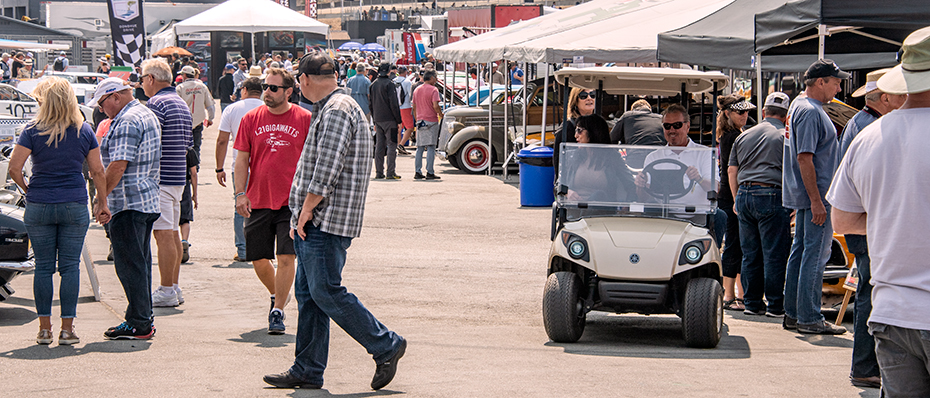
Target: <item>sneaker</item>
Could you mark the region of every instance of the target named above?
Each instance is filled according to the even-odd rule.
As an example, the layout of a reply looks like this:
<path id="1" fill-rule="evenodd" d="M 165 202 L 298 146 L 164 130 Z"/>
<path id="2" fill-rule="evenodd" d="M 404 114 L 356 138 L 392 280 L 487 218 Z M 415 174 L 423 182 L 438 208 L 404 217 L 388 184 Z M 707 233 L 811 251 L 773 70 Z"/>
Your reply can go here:
<path id="1" fill-rule="evenodd" d="M 273 295 L 271 298 L 271 303 L 269 311 L 270 311 L 274 310 L 275 306 L 275 298 Z M 291 297 L 289 293 L 287 297 L 286 296 L 284 307 L 286 307 L 289 303 L 291 299 Z"/>
<path id="2" fill-rule="evenodd" d="M 414 176 L 415 181 L 416 180 L 420 180 L 425 178 L 424 175 L 419 172 L 416 172 Z"/>
<path id="3" fill-rule="evenodd" d="M 395 175 L 386 176 L 385 179 L 390 180 L 400 180 L 401 178 L 401 176 L 395 174 Z"/>
<path id="4" fill-rule="evenodd" d="M 53 340 L 53 336 L 50 330 L 46 329 L 41 329 L 37 335 L 36 340 L 37 344 L 44 345 L 51 344 Z"/>
<path id="5" fill-rule="evenodd" d="M 80 341 L 80 339 L 73 331 L 61 330 L 59 337 L 59 345 L 69 345 L 78 344 Z"/>
<path id="6" fill-rule="evenodd" d="M 827 321 L 824 320 L 820 322 L 812 324 L 797 324 L 797 332 L 804 334 L 838 335 L 846 333 L 846 328 L 841 326 L 837 326 Z"/>
<path id="7" fill-rule="evenodd" d="M 124 322 L 119 325 L 108 329 L 104 334 L 105 338 L 112 340 L 117 339 L 149 339 L 153 337 L 155 333 L 155 326 L 150 326 L 144 330 L 137 329 L 130 326 L 125 322 Z"/>
<path id="8" fill-rule="evenodd" d="M 174 288 L 177 298 L 179 306 L 180 304 L 184 304 L 185 301 L 182 295 L 182 292 L 179 286 L 175 286 Z"/>
<path id="9" fill-rule="evenodd" d="M 182 240 L 182 244 L 183 250 L 182 254 L 181 263 L 186 263 L 188 262 L 190 258 L 189 251 L 189 247 L 191 246 L 188 241 L 184 240 Z"/>
<path id="10" fill-rule="evenodd" d="M 437 180 L 442 179 L 439 177 L 432 173 L 427 173 L 425 178 L 427 179 L 425 180 Z"/>
<path id="11" fill-rule="evenodd" d="M 269 314 L 268 319 L 269 321 L 268 334 L 275 335 L 280 335 L 285 333 L 285 327 L 284 322 L 285 316 L 283 311 L 277 310 L 272 310 Z"/>
<path id="12" fill-rule="evenodd" d="M 403 145 L 398 144 L 397 149 L 398 154 L 407 155 L 411 154 L 410 153 Z"/>
<path id="13" fill-rule="evenodd" d="M 109 249 L 109 251 L 107 257 L 107 261 L 114 261 L 113 256 L 113 251 L 112 244 Z"/>
<path id="14" fill-rule="evenodd" d="M 385 175 L 383 174 L 375 174 L 377 175 L 373 178 L 376 179 L 384 179 L 385 177 Z"/>
<path id="15" fill-rule="evenodd" d="M 321 389 L 323 385 L 308 382 L 298 377 L 289 371 L 282 372 L 284 373 L 266 375 L 262 378 L 265 382 L 277 388 L 290 388 L 313 389 Z"/>
<path id="16" fill-rule="evenodd" d="M 174 287 L 161 287 L 161 286 L 152 293 L 152 307 L 175 307 L 179 305 L 179 302 L 177 294 L 173 288 Z"/>
<path id="17" fill-rule="evenodd" d="M 773 318 L 780 318 L 785 317 L 785 312 L 783 311 L 778 312 L 770 311 L 766 311 L 765 315 L 768 317 Z"/>
<path id="18" fill-rule="evenodd" d="M 744 314 L 749 315 L 762 316 L 766 314 L 766 310 L 752 310 L 748 308 L 745 308 L 743 312 Z"/>
<path id="19" fill-rule="evenodd" d="M 797 319 L 791 317 L 786 314 L 784 315 L 783 324 L 783 329 L 788 330 L 796 330 L 797 328 Z"/>
<path id="20" fill-rule="evenodd" d="M 401 337 L 399 348 L 391 358 L 384 362 L 376 365 L 376 371 L 371 383 L 371 388 L 374 390 L 378 390 L 388 385 L 394 377 L 396 373 L 398 360 L 404 355 L 407 344 L 406 340 Z"/>

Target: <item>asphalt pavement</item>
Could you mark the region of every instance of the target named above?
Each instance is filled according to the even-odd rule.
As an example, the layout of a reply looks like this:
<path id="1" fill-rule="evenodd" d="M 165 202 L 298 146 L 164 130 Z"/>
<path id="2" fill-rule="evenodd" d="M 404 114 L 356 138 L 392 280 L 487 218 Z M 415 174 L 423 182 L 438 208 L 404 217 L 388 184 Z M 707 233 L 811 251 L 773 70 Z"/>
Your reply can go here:
<path id="1" fill-rule="evenodd" d="M 233 262 L 233 188 L 220 186 L 214 177 L 214 146 L 217 128 L 205 129 L 197 209 L 191 235 L 191 263 L 182 265 L 180 284 L 187 303 L 175 308 L 155 308 L 157 334 L 150 341 L 107 341 L 101 333 L 121 322 L 126 302 L 111 262 L 105 260 L 108 244 L 101 227 L 92 225 L 87 240 L 100 282 L 102 300 L 96 303 L 84 269 L 75 326 L 82 343 L 72 346 L 36 346 L 38 326 L 32 295 L 32 273 L 23 276 L 11 283 L 17 292 L 0 306 L 0 395 L 16 397 L 104 396 L 175 397 L 202 396 L 245 397 L 364 397 L 386 395 L 421 397 L 879 397 L 878 390 L 852 387 L 848 380 L 853 336 L 806 336 L 782 330 L 780 320 L 727 312 L 724 338 L 716 349 L 685 348 L 678 317 L 590 314 L 586 330 L 578 344 L 550 343 L 543 328 L 541 305 L 549 244 L 550 208 L 520 208 L 516 175 L 509 181 L 483 175 L 467 175 L 438 160 L 436 168 L 440 181 L 413 181 L 413 156 L 397 156 L 399 181 L 373 181 L 370 185 L 362 234 L 349 248 L 343 283 L 381 321 L 410 342 L 394 381 L 382 391 L 371 391 L 369 385 L 375 366 L 369 354 L 334 324 L 323 390 L 270 389 L 262 380 L 263 374 L 283 372 L 292 364 L 298 312 L 295 299 L 286 306 L 286 335 L 274 336 L 266 334 L 269 298 L 249 264 Z M 56 298 L 53 310 L 54 335 L 60 325 Z M 851 310 L 844 325 L 851 330 Z"/>

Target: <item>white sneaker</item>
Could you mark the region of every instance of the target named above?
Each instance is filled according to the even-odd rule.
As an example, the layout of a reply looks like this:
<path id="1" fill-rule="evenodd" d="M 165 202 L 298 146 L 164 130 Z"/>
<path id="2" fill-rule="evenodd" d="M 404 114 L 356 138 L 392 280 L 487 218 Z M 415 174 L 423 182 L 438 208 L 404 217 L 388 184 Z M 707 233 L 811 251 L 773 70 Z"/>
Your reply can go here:
<path id="1" fill-rule="evenodd" d="M 179 305 L 178 295 L 173 288 L 166 288 L 160 287 L 152 293 L 152 303 L 153 307 L 175 307 Z"/>
<path id="2" fill-rule="evenodd" d="M 181 291 L 180 287 L 174 287 L 174 290 L 176 294 L 179 306 L 180 304 L 184 304 L 185 301 L 182 295 L 182 291 Z"/>

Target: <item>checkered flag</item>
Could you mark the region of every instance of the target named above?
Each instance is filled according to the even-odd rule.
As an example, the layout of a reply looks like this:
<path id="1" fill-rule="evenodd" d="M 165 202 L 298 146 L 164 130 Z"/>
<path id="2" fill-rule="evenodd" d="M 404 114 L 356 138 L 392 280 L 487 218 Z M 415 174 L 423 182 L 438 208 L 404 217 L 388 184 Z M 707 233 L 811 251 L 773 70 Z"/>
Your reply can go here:
<path id="1" fill-rule="evenodd" d="M 135 65 L 143 60 L 144 39 L 144 35 L 121 35 L 118 39 L 114 41 L 118 63 L 122 65 Z"/>
<path id="2" fill-rule="evenodd" d="M 317 17 L 317 1 L 315 0 L 308 0 L 306 4 L 306 15 L 312 18 L 316 19 Z"/>

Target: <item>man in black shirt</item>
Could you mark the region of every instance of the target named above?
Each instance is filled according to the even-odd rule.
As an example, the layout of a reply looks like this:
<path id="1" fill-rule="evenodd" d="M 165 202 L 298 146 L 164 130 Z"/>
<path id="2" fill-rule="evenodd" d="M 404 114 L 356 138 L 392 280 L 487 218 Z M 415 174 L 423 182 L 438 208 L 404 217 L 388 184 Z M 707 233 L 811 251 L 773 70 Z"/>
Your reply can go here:
<path id="1" fill-rule="evenodd" d="M 217 92 L 215 96 L 220 99 L 221 111 L 231 104 L 235 101 L 235 85 L 233 81 L 233 74 L 237 68 L 232 64 L 229 63 L 225 65 L 224 74 L 219 80 L 217 86 Z"/>

